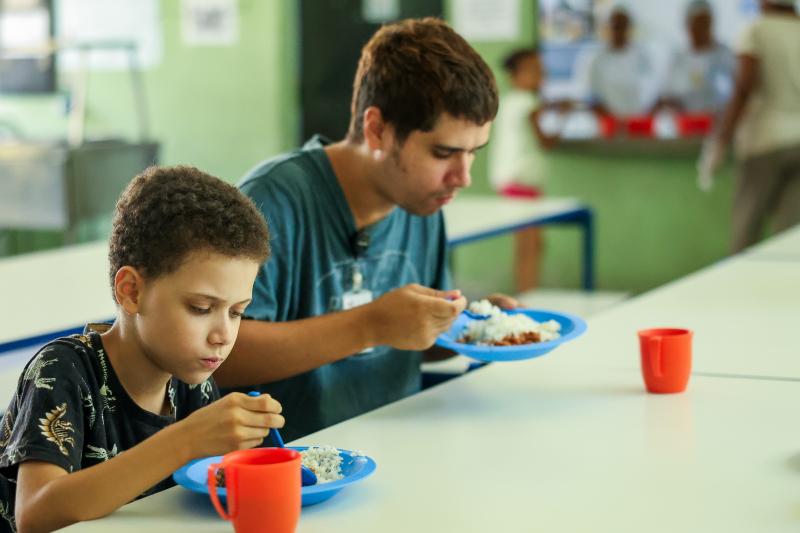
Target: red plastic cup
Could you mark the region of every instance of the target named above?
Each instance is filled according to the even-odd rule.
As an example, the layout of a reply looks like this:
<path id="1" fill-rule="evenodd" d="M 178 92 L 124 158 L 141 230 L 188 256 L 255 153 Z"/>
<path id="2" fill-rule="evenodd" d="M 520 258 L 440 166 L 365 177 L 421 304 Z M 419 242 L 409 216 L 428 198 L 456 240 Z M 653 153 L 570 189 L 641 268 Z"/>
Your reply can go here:
<path id="1" fill-rule="evenodd" d="M 680 135 L 684 137 L 699 136 L 706 136 L 711 132 L 713 125 L 713 116 L 709 114 L 683 114 L 678 117 L 677 124 Z"/>
<path id="2" fill-rule="evenodd" d="M 651 115 L 643 115 L 639 116 L 626 117 L 624 120 L 627 134 L 632 137 L 646 137 L 648 138 L 653 137 L 654 131 L 654 117 Z"/>
<path id="3" fill-rule="evenodd" d="M 692 342 L 693 332 L 687 329 L 669 328 L 658 328 L 638 331 L 641 357 L 641 369 L 647 390 L 652 393 L 676 393 L 685 391 L 690 376 L 692 356 Z"/>
<path id="4" fill-rule="evenodd" d="M 618 126 L 616 118 L 612 116 L 608 115 L 598 115 L 598 126 L 601 137 L 606 138 L 610 138 L 614 136 L 616 132 Z"/>
<path id="5" fill-rule="evenodd" d="M 207 482 L 211 500 L 219 515 L 224 519 L 232 522 L 236 533 L 294 533 L 301 511 L 301 456 L 297 451 L 285 448 L 257 448 L 228 453 L 223 457 L 221 463 L 209 465 Z M 227 513 L 220 502 L 217 493 L 217 476 L 223 472 L 227 494 Z"/>

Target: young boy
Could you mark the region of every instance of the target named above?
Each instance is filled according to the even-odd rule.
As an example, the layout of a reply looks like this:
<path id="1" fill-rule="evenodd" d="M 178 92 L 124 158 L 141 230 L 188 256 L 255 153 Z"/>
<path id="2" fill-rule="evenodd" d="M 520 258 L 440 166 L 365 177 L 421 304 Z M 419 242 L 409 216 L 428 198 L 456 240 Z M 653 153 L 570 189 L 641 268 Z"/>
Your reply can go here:
<path id="1" fill-rule="evenodd" d="M 112 326 L 87 326 L 87 333 L 58 339 L 44 346 L 26 366 L 0 429 L 0 530 L 48 531 L 109 514 L 127 502 L 172 486 L 170 474 L 190 460 L 258 445 L 272 427 L 283 427 L 280 404 L 269 396 L 251 397 L 237 393 L 221 399 L 211 374 L 226 359 L 237 336 L 241 316 L 249 302 L 258 268 L 269 254 L 267 226 L 259 210 L 234 187 L 191 167 L 151 168 L 134 178 L 117 203 L 109 249 L 111 287 L 119 310 Z"/>
<path id="2" fill-rule="evenodd" d="M 544 132 L 540 126 L 539 118 L 543 110 L 539 97 L 539 93 L 543 80 L 543 69 L 537 49 L 521 49 L 513 52 L 505 60 L 503 65 L 509 76 L 511 90 L 502 96 L 491 142 L 489 146 L 490 180 L 493 187 L 504 196 L 512 198 L 536 198 L 542 194 L 541 187 L 546 177 L 545 157 L 541 151 L 551 148 L 558 143 L 561 136 Z M 515 256 L 514 275 L 516 292 L 522 292 L 535 288 L 539 281 L 540 256 L 542 247 L 541 229 L 535 227 L 515 232 Z M 569 104 L 565 102 L 557 104 L 562 111 L 568 109 Z"/>

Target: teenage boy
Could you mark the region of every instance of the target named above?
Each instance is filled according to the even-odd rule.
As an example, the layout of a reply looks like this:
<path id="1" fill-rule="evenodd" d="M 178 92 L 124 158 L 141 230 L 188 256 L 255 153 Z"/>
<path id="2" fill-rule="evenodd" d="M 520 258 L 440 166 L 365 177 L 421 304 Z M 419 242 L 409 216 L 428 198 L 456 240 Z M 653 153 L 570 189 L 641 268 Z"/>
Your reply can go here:
<path id="1" fill-rule="evenodd" d="M 445 229 L 440 209 L 470 183 L 470 169 L 476 152 L 486 144 L 499 101 L 492 71 L 471 46 L 440 19 L 405 20 L 382 27 L 363 48 L 354 83 L 350 126 L 346 138 L 334 144 L 317 135 L 298 151 L 262 162 L 244 178 L 239 187 L 267 212 L 276 259 L 259 272 L 249 313 L 230 359 L 220 370 L 220 386 L 264 385 L 259 388 L 281 398 L 288 421 L 286 439 L 294 439 L 419 391 L 423 353 L 432 346 L 438 334 L 448 329 L 467 303 L 458 291 L 448 290 Z"/>
<path id="2" fill-rule="evenodd" d="M 260 265 L 269 256 L 267 227 L 260 213 L 236 188 L 191 167 L 151 168 L 134 178 L 118 201 L 109 245 L 110 281 L 118 312 L 113 326 L 87 326 L 87 332 L 49 342 L 26 366 L 0 428 L 0 531 L 51 531 L 79 521 L 103 517 L 127 502 L 174 485 L 169 475 L 190 460 L 259 445 L 271 427 L 282 427 L 281 404 L 268 396 L 229 395 L 220 400 L 211 373 L 227 358 L 236 337 L 242 315 L 251 298 L 253 283 Z"/>

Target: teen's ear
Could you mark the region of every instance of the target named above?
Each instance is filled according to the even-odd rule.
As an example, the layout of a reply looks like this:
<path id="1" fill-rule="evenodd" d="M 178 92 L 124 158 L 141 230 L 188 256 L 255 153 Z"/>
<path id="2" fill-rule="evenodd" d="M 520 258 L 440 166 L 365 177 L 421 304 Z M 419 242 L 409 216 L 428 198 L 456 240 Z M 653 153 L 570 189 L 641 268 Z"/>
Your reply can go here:
<path id="1" fill-rule="evenodd" d="M 391 125 L 385 122 L 380 109 L 375 106 L 370 106 L 365 111 L 363 117 L 363 125 L 364 139 L 371 154 L 381 160 L 383 156 L 388 153 L 394 141 L 393 129 Z"/>
<path id="2" fill-rule="evenodd" d="M 128 266 L 124 266 L 119 269 L 115 275 L 114 284 L 114 291 L 117 302 L 126 314 L 137 314 L 139 307 L 139 303 L 142 289 L 144 285 L 144 279 L 138 271 L 134 267 Z"/>

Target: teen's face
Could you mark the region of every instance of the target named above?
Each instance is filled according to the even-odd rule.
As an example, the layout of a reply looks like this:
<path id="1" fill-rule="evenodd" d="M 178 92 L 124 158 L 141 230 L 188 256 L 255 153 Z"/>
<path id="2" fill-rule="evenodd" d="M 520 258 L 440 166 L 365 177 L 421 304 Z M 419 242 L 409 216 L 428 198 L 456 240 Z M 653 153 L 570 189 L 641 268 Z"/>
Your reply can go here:
<path id="1" fill-rule="evenodd" d="M 259 266 L 256 261 L 245 258 L 233 258 L 212 252 L 195 252 L 189 255 L 177 271 L 145 282 L 140 293 L 138 312 L 135 316 L 140 345 L 144 354 L 154 365 L 187 383 L 194 384 L 204 381 L 223 362 L 230 352 L 237 336 L 242 314 L 251 298 L 253 285 Z"/>
<path id="2" fill-rule="evenodd" d="M 381 194 L 394 204 L 416 215 L 431 215 L 452 200 L 460 189 L 469 186 L 471 182 L 470 172 L 476 151 L 488 143 L 491 122 L 479 126 L 467 119 L 455 118 L 443 112 L 432 131 L 413 130 L 401 145 L 390 135 L 387 141 L 389 145 L 389 154 L 384 160 L 381 173 L 376 178 L 376 184 Z"/>

